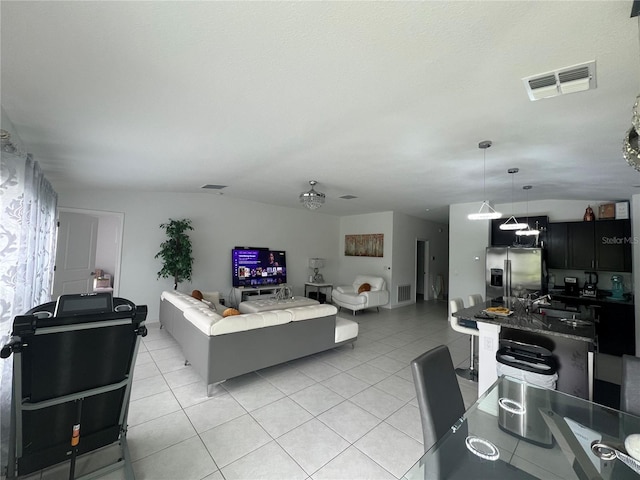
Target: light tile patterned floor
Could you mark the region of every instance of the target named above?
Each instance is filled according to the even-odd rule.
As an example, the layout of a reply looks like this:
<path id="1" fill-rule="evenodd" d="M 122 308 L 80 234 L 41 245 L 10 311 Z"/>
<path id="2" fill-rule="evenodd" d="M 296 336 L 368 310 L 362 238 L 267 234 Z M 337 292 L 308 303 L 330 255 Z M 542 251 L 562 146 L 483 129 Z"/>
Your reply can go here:
<path id="1" fill-rule="evenodd" d="M 354 348 L 347 346 L 231 379 L 211 389 L 212 397 L 207 397 L 205 385 L 191 367 L 185 366 L 182 353 L 171 337 L 155 323 L 148 324 L 149 334 L 143 341 L 136 365 L 129 415 L 128 441 L 137 480 L 240 479 L 398 479 L 416 462 L 423 452 L 421 427 L 409 362 L 422 353 L 440 344 L 448 344 L 455 366 L 468 366 L 469 338 L 448 328 L 446 302 L 431 301 L 391 310 L 364 311 L 353 318 L 347 310 L 339 314 L 359 322 L 360 334 Z M 459 379 L 466 406 L 472 404 L 477 396 L 476 384 Z M 30 477 L 52 479 L 67 478 L 67 467 L 61 465 Z M 123 479 L 120 471 L 106 478 Z"/>

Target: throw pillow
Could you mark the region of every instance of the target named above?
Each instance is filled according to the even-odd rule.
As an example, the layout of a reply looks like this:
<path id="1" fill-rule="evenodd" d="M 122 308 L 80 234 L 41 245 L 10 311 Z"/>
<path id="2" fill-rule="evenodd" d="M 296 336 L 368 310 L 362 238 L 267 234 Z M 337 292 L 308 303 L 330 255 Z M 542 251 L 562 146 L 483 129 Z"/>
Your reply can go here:
<path id="1" fill-rule="evenodd" d="M 202 301 L 203 299 L 203 295 L 201 291 L 199 290 L 193 290 L 191 294 L 192 297 L 198 300 Z"/>
<path id="2" fill-rule="evenodd" d="M 233 316 L 236 315 L 240 315 L 240 313 L 237 309 L 233 308 L 226 308 L 223 313 L 223 317 Z"/>
<path id="3" fill-rule="evenodd" d="M 371 285 L 368 283 L 363 283 L 358 289 L 358 294 L 369 291 L 371 291 Z"/>

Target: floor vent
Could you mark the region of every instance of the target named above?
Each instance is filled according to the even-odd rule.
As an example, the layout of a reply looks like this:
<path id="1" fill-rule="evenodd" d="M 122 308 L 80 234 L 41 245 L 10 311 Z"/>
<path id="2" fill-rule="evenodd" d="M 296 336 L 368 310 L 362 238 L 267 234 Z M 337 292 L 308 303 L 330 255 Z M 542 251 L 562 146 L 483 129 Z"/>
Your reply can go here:
<path id="1" fill-rule="evenodd" d="M 397 290 L 398 302 L 402 302 L 411 300 L 411 286 L 412 285 L 409 284 L 405 285 L 400 285 Z"/>
<path id="2" fill-rule="evenodd" d="M 558 69 L 554 71 L 523 78 L 527 93 L 531 101 L 558 96 L 564 94 L 580 92 L 596 88 L 596 65 L 594 60 L 583 64 Z"/>

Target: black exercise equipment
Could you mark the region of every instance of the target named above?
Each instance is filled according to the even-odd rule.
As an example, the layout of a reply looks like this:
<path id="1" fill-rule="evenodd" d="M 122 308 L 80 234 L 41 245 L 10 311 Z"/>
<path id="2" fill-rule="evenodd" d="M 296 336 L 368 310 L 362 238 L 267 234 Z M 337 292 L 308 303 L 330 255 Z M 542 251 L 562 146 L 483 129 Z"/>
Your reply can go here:
<path id="1" fill-rule="evenodd" d="M 148 312 L 145 305 L 137 306 L 129 300 L 112 296 L 109 292 L 72 295 L 62 295 L 57 301 L 43 304 L 14 319 L 11 340 L 1 349 L 0 356 L 7 359 L 13 353 L 13 372 L 10 441 L 7 470 L 7 479 L 13 479 L 65 461 L 70 461 L 69 478 L 74 478 L 77 456 L 114 444 L 120 444 L 120 459 L 80 478 L 94 478 L 123 467 L 127 479 L 134 479 L 126 441 L 127 417 L 134 366 L 140 340 L 147 332 L 144 323 Z"/>

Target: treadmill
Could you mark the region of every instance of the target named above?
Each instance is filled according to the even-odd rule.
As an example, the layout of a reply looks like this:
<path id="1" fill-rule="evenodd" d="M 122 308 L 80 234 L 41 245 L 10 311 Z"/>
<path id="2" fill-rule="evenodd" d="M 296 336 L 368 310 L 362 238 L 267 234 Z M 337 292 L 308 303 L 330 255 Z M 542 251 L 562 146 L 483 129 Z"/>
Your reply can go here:
<path id="1" fill-rule="evenodd" d="M 17 478 L 65 461 L 69 461 L 69 478 L 91 479 L 99 477 L 120 468 L 124 468 L 125 478 L 133 480 L 134 476 L 126 441 L 127 416 L 135 362 L 140 340 L 147 332 L 144 322 L 147 315 L 147 306 L 135 304 L 123 298 L 115 297 L 109 292 L 61 295 L 57 301 L 42 304 L 15 318 L 10 341 L 1 348 L 0 357 L 7 358 L 13 355 L 13 371 L 10 433 L 7 472 L 7 479 Z M 79 477 L 74 477 L 77 456 L 115 444 L 119 445 L 119 458 L 104 467 Z"/>

